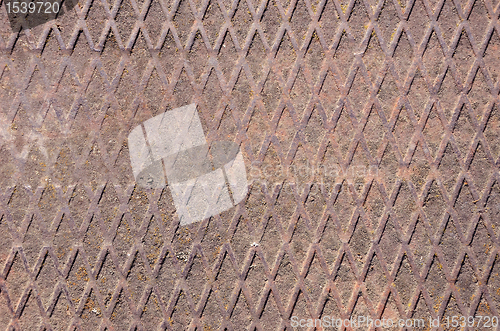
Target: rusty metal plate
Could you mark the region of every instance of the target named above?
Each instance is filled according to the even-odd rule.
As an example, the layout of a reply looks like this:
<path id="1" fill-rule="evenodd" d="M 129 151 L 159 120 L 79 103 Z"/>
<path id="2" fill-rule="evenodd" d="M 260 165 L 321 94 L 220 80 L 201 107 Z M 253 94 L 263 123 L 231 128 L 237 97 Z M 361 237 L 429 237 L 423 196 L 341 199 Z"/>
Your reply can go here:
<path id="1" fill-rule="evenodd" d="M 292 317 L 304 319 L 367 317 L 374 319 L 426 319 L 425 329 L 449 329 L 443 325 L 433 328 L 429 321 L 455 316 L 498 316 L 500 299 L 500 158 L 500 9 L 499 0 L 238 0 L 115 0 L 81 0 L 78 4 L 63 3 L 65 14 L 52 21 L 12 32 L 5 2 L 0 9 L 0 60 L 0 330 L 294 330 Z M 207 141 L 229 140 L 240 146 L 250 183 L 248 195 L 235 207 L 197 223 L 181 226 L 168 188 L 143 189 L 135 185 L 126 138 L 134 127 L 160 113 L 196 102 Z"/>

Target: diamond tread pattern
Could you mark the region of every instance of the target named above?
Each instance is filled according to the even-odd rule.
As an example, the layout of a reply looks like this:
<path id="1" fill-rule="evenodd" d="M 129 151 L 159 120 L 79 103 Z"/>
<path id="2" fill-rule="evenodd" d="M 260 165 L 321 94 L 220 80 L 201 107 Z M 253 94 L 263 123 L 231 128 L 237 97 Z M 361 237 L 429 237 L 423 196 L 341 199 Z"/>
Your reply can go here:
<path id="1" fill-rule="evenodd" d="M 499 1 L 484 0 L 349 0 L 217 0 L 115 0 L 86 0 L 55 21 L 14 34 L 2 9 L 0 40 L 1 145 L 0 186 L 0 330 L 291 330 L 290 316 L 306 318 L 365 316 L 376 318 L 416 318 L 481 315 L 498 316 L 500 297 L 500 158 L 500 46 Z M 142 190 L 134 185 L 125 138 L 133 127 L 159 113 L 193 102 L 197 103 L 208 141 L 231 140 L 241 145 L 252 181 L 246 201 L 231 210 L 189 227 L 179 227 L 169 190 Z"/>

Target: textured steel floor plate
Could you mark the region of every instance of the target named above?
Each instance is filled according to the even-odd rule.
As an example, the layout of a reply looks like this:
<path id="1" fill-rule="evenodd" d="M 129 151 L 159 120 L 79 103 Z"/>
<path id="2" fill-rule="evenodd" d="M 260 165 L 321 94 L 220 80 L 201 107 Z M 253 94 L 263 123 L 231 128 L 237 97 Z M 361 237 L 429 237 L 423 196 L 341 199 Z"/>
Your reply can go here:
<path id="1" fill-rule="evenodd" d="M 0 11 L 0 330 L 293 330 L 291 317 L 307 318 L 368 316 L 374 319 L 431 319 L 455 316 L 499 316 L 500 311 L 500 82 L 500 2 L 496 0 L 119 0 L 82 0 L 55 20 L 20 31 L 12 31 L 4 2 Z M 248 196 L 234 208 L 200 222 L 181 227 L 169 189 L 142 189 L 135 185 L 126 138 L 133 128 L 159 113 L 196 102 L 207 141 L 228 140 L 240 145 L 250 183 Z"/>

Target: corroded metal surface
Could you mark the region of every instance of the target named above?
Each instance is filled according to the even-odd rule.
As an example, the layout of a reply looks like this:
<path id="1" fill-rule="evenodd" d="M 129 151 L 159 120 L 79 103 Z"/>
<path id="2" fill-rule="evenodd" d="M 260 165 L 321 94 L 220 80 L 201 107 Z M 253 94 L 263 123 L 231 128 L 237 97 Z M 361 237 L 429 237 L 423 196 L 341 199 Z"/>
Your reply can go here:
<path id="1" fill-rule="evenodd" d="M 500 142 L 499 58 L 500 50 L 499 1 L 486 0 L 457 1 L 323 0 L 226 0 L 124 1 L 83 0 L 59 19 L 20 32 L 12 31 L 3 5 L 0 25 L 0 143 L 0 330 L 286 330 L 291 330 L 290 316 L 318 318 L 326 315 L 344 318 L 362 315 L 385 319 L 482 315 L 499 316 Z M 199 223 L 181 227 L 168 189 L 142 189 L 134 185 L 126 138 L 133 128 L 156 114 L 196 102 L 207 141 L 230 140 L 240 145 L 251 183 L 247 197 L 234 208 Z"/>

